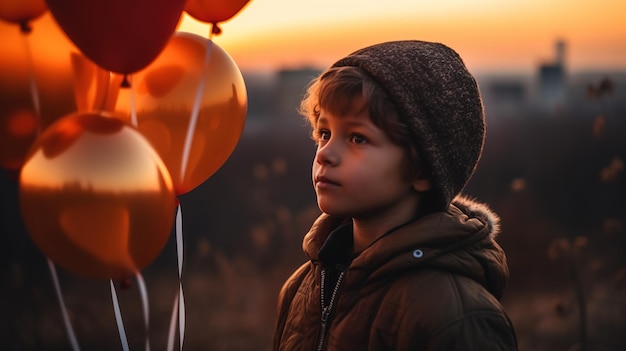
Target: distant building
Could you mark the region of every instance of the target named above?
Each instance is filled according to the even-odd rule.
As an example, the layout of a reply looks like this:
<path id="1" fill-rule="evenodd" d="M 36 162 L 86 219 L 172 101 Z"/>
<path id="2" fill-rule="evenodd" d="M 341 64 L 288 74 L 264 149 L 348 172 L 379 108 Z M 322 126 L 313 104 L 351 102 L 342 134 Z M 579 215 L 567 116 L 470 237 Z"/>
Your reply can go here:
<path id="1" fill-rule="evenodd" d="M 277 117 L 289 117 L 297 115 L 297 109 L 301 100 L 304 95 L 307 85 L 311 80 L 319 75 L 321 71 L 319 70 L 308 68 L 301 69 L 284 69 L 279 71 L 277 77 L 275 91 L 275 100 Z"/>
<path id="2" fill-rule="evenodd" d="M 497 118 L 515 117 L 522 114 L 528 103 L 528 88 L 529 82 L 527 77 L 515 75 L 498 75 L 494 76 L 484 76 L 478 77 L 480 84 L 483 101 L 488 115 Z"/>
<path id="3" fill-rule="evenodd" d="M 489 86 L 489 90 L 492 101 L 492 106 L 499 116 L 504 117 L 516 117 L 521 114 L 527 102 L 527 91 L 526 86 L 522 80 L 504 80 L 494 82 Z"/>
<path id="4" fill-rule="evenodd" d="M 539 97 L 539 101 L 544 108 L 553 109 L 563 108 L 566 102 L 566 74 L 565 59 L 566 43 L 562 40 L 557 40 L 555 47 L 555 58 L 553 62 L 546 63 L 539 65 L 538 75 L 539 87 L 538 91 Z"/>
<path id="5" fill-rule="evenodd" d="M 488 88 L 491 96 L 495 103 L 519 107 L 526 103 L 527 95 L 527 91 L 526 86 L 522 80 L 503 80 L 501 81 L 496 81 L 491 83 Z"/>

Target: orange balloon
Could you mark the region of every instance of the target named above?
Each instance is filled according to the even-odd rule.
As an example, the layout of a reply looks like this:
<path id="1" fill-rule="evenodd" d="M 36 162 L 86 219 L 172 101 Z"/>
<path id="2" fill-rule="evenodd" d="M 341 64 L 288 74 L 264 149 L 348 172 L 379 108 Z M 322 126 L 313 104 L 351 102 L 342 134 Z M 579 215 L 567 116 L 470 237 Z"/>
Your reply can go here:
<path id="1" fill-rule="evenodd" d="M 37 139 L 21 171 L 19 181 L 19 201 L 24 222 L 31 238 L 39 249 L 52 261 L 71 272 L 86 277 L 116 279 L 133 275 L 151 263 L 163 249 L 171 232 L 177 202 L 171 179 L 165 165 L 147 140 L 134 128 L 121 120 L 104 113 L 75 113 L 66 116 L 54 123 Z"/>
<path id="2" fill-rule="evenodd" d="M 48 10 L 47 6 L 44 0 L 0 0 L 0 19 L 11 22 L 20 23 L 24 23 L 29 21 L 38 17 Z"/>
<path id="3" fill-rule="evenodd" d="M 22 33 L 15 25 L 0 22 L 0 36 L 2 40 L 0 47 L 0 167 L 16 171 L 23 164 L 25 156 L 39 132 L 45 129 L 55 121 L 68 114 L 80 110 L 104 109 L 112 110 L 116 92 L 109 90 L 110 72 L 103 70 L 87 59 L 68 39 L 49 13 L 31 22 L 34 29 L 31 33 Z"/>
<path id="4" fill-rule="evenodd" d="M 247 95 L 243 77 L 238 67 L 228 53 L 210 40 L 191 33 L 177 32 L 160 55 L 145 69 L 132 76 L 132 85 L 134 90 L 138 130 L 147 137 L 161 156 L 170 171 L 177 195 L 189 192 L 207 179 L 222 166 L 232 153 L 242 133 L 247 112 Z M 130 99 L 119 97 L 117 110 L 129 116 L 131 110 Z M 201 80 L 205 83 L 198 101 L 197 120 L 195 126 L 192 118 Z M 208 63 L 205 67 L 205 55 L 208 51 L 209 58 Z M 188 153 L 184 152 L 187 144 Z M 191 130 L 190 138 L 186 137 Z"/>
<path id="5" fill-rule="evenodd" d="M 116 75 L 98 66 L 82 54 L 74 52 L 71 55 L 71 62 L 73 70 L 74 93 L 77 111 L 113 111 L 115 106 L 124 76 Z"/>
<path id="6" fill-rule="evenodd" d="M 214 23 L 214 24 L 225 21 L 233 17 L 239 12 L 248 4 L 249 0 L 188 0 L 185 9 L 188 14 L 200 21 L 208 23 Z"/>

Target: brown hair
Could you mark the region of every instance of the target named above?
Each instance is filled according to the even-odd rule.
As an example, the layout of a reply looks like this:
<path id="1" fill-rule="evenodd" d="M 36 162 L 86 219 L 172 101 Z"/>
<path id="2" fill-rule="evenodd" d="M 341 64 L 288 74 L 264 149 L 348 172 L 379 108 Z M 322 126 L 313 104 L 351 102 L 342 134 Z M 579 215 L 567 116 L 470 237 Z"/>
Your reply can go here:
<path id="1" fill-rule="evenodd" d="M 327 70 L 311 82 L 300 105 L 299 111 L 308 121 L 314 132 L 322 108 L 330 113 L 342 116 L 361 111 L 354 111 L 355 107 L 354 102 L 356 98 L 363 98 L 365 107 L 359 108 L 368 108 L 369 115 L 373 123 L 387 134 L 391 141 L 400 146 L 404 147 L 409 157 L 409 164 L 408 175 L 413 178 L 420 172 L 424 172 L 422 163 L 417 153 L 415 144 L 412 140 L 408 126 L 400 120 L 398 109 L 386 93 L 375 81 L 359 68 L 346 66 L 347 67 L 334 67 Z M 311 136 L 315 141 L 315 135 Z"/>

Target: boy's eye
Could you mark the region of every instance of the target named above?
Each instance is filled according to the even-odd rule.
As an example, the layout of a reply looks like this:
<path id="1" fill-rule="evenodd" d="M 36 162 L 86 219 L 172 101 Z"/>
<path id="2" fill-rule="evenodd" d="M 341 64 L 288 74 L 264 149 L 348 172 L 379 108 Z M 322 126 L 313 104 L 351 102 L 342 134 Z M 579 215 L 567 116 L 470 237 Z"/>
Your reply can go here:
<path id="1" fill-rule="evenodd" d="M 350 136 L 350 141 L 353 143 L 358 144 L 362 144 L 367 142 L 366 138 L 365 138 L 362 136 L 357 134 Z"/>
<path id="2" fill-rule="evenodd" d="M 326 141 L 330 139 L 330 133 L 329 131 L 324 129 L 319 129 L 321 130 L 317 130 L 316 135 L 316 139 L 319 141 Z"/>

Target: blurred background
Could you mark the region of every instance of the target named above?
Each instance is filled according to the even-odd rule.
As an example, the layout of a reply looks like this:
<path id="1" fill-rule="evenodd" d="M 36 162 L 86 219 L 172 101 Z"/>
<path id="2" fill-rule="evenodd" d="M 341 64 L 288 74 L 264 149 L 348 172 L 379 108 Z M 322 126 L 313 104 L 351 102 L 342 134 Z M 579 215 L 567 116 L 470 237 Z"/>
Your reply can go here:
<path id="1" fill-rule="evenodd" d="M 186 302 L 185 350 L 270 350 L 277 294 L 284 279 L 305 260 L 301 247 L 302 238 L 319 213 L 310 179 L 310 167 L 315 149 L 306 123 L 295 111 L 307 83 L 333 61 L 359 48 L 385 40 L 419 39 L 443 42 L 458 51 L 478 80 L 483 96 L 489 127 L 482 161 L 464 193 L 490 205 L 503 221 L 499 241 L 508 255 L 511 277 L 503 302 L 515 325 L 521 350 L 624 350 L 626 346 L 626 146 L 626 26 L 622 23 L 626 7 L 621 1 L 572 2 L 562 1 L 387 1 L 307 1 L 253 0 L 235 17 L 222 25 L 223 32 L 213 39 L 234 58 L 243 74 L 248 94 L 248 113 L 242 137 L 228 161 L 201 186 L 179 197 L 183 213 L 184 259 L 182 283 Z M 54 350 L 71 349 L 46 261 L 29 238 L 18 211 L 16 174 L 0 170 L 0 339 L 5 350 Z M 81 348 L 88 350 L 121 350 L 108 282 L 77 277 L 59 269 L 63 297 Z M 179 287 L 174 234 L 157 260 L 143 271 L 150 304 L 150 342 L 152 350 L 165 350 L 173 302 Z M 116 283 L 130 349 L 146 348 L 140 296 L 135 280 Z M 208 27 L 187 17 L 178 29 L 207 35 Z"/>

